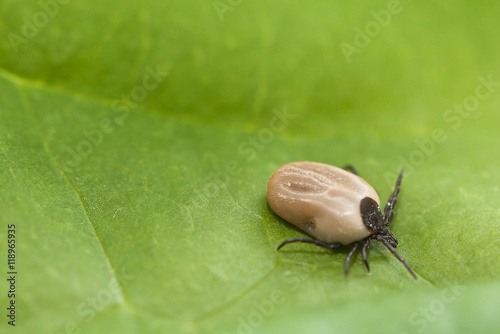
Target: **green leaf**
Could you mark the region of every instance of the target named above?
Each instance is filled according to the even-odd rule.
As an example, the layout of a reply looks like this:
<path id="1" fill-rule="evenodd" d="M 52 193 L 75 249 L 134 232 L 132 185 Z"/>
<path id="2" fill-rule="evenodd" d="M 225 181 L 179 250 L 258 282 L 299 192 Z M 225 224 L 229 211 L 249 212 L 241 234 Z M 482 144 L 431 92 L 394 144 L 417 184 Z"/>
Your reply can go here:
<path id="1" fill-rule="evenodd" d="M 447 1 L 436 4 L 411 1 L 364 1 L 351 4 L 328 1 L 152 1 L 85 1 L 43 0 L 39 2 L 0 1 L 1 13 L 0 27 L 0 232 L 2 331 L 13 331 L 6 316 L 11 299 L 16 303 L 16 331 L 20 333 L 339 333 L 447 333 L 498 332 L 500 263 L 499 134 L 500 80 L 498 29 L 499 4 L 490 2 Z M 307 160 L 342 166 L 352 163 L 384 200 L 390 195 L 400 168 L 406 170 L 392 228 L 399 241 L 398 250 L 418 275 L 418 281 L 381 244 L 373 243 L 368 253 L 372 274 L 367 275 L 359 255 L 353 259 L 348 278 L 342 274 L 348 247 L 332 253 L 309 245 L 290 245 L 278 252 L 275 247 L 286 238 L 305 235 L 275 215 L 266 203 L 266 185 L 271 174 L 284 163 Z M 8 298 L 8 226 L 16 225 L 16 298 Z"/>

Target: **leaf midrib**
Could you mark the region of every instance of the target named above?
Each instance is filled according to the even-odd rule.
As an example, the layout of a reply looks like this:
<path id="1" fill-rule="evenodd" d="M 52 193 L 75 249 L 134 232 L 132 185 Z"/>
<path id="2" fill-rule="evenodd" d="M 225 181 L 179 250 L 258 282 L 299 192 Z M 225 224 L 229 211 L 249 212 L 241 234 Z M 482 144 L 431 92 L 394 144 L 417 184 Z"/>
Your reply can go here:
<path id="1" fill-rule="evenodd" d="M 86 208 L 81 195 L 74 185 L 73 183 L 62 169 L 59 163 L 55 157 L 43 133 L 38 119 L 34 111 L 27 95 L 24 86 L 15 85 L 19 92 L 24 108 L 32 117 L 44 149 L 46 153 L 55 166 L 57 171 L 65 180 L 75 195 L 95 236 L 105 257 L 109 269 L 113 278 L 116 282 L 119 290 L 119 303 L 124 304 L 128 304 L 123 291 L 123 287 L 119 279 L 115 268 L 112 263 L 99 235 L 92 221 L 89 216 L 87 208 Z"/>

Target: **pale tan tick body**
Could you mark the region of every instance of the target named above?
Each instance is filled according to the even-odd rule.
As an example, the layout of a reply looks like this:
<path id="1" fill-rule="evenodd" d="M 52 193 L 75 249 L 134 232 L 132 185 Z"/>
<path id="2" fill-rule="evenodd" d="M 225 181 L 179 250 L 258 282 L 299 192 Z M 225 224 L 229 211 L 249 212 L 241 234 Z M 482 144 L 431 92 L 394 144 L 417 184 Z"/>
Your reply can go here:
<path id="1" fill-rule="evenodd" d="M 366 251 L 372 239 L 382 242 L 403 264 L 416 280 L 416 275 L 400 254 L 395 251 L 398 242 L 388 228 L 392 220 L 402 177 L 404 171 L 400 172 L 395 188 L 386 205 L 383 214 L 380 208 L 380 201 L 377 193 L 368 183 L 358 176 L 354 168 L 350 167 L 353 173 L 333 166 L 314 162 L 294 162 L 282 166 L 271 176 L 267 188 L 267 199 L 270 207 L 277 215 L 301 229 L 317 239 L 299 238 L 286 239 L 278 248 L 279 249 L 286 244 L 296 242 L 310 243 L 328 249 L 337 249 L 343 245 L 354 244 L 344 263 L 344 271 L 347 276 L 349 264 L 361 241 L 363 241 L 362 258 L 369 273 Z"/>

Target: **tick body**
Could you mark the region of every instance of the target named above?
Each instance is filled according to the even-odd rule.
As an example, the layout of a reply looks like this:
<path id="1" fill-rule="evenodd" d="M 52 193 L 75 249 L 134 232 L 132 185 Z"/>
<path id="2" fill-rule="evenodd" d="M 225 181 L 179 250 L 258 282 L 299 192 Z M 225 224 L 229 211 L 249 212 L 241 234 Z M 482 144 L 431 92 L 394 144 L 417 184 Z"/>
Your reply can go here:
<path id="1" fill-rule="evenodd" d="M 369 272 L 366 251 L 372 239 L 382 242 L 403 264 L 416 280 L 415 273 L 396 250 L 398 242 L 388 228 L 394 215 L 394 207 L 396 203 L 400 187 L 403 171 L 399 175 L 395 188 L 386 205 L 383 214 L 380 207 L 380 201 L 376 192 L 368 183 L 358 176 L 355 170 L 350 166 L 351 172 L 329 165 L 313 162 L 296 162 L 287 164 L 281 167 L 271 176 L 267 188 L 267 200 L 272 210 L 281 217 L 317 239 L 299 238 L 287 239 L 279 246 L 278 250 L 286 244 L 296 242 L 310 243 L 328 249 L 336 249 L 344 245 L 352 244 L 352 248 L 345 261 L 344 271 L 347 276 L 350 261 L 361 243 L 363 243 L 361 251 L 364 264 Z"/>

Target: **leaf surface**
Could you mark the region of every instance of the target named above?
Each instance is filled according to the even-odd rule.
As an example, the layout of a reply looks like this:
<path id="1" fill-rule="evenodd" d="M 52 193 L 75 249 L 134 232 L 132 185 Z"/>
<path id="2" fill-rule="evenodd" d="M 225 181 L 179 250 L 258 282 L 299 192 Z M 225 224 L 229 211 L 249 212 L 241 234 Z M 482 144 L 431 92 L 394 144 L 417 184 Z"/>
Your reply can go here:
<path id="1" fill-rule="evenodd" d="M 7 224 L 16 224 L 18 282 L 16 330 L 22 333 L 307 333 L 406 333 L 429 332 L 450 333 L 497 332 L 500 265 L 499 134 L 500 80 L 498 32 L 499 4 L 450 1 L 438 4 L 405 1 L 394 7 L 382 1 L 345 4 L 323 1 L 282 3 L 277 1 L 152 1 L 22 2 L 1 0 L 0 47 L 0 250 L 7 255 Z M 305 235 L 272 213 L 265 200 L 267 180 L 278 167 L 291 161 L 315 161 L 341 166 L 352 163 L 384 200 L 390 195 L 400 169 L 406 170 L 392 228 L 400 243 L 398 249 L 420 278 L 414 281 L 403 266 L 382 245 L 374 243 L 368 252 L 372 275 L 367 275 L 359 255 L 354 258 L 347 279 L 342 273 L 348 247 L 332 253 L 309 245 L 290 245 L 277 252 L 276 248 L 283 239 Z M 7 279 L 0 279 L 2 305 L 9 305 Z M 368 32 L 363 48 L 359 31 L 378 27 L 378 33 Z M 342 49 L 347 43 L 358 50 L 347 58 Z M 0 328 L 12 330 L 4 318 Z"/>

